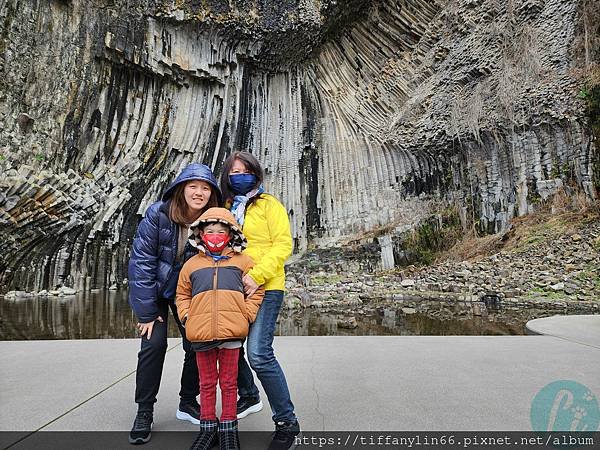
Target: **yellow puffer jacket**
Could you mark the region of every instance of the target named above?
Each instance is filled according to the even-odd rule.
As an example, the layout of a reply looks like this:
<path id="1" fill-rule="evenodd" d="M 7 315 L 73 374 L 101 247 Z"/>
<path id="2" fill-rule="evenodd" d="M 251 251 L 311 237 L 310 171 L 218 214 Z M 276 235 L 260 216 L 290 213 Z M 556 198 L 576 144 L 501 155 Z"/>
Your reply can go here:
<path id="1" fill-rule="evenodd" d="M 268 194 L 261 194 L 259 198 L 247 208 L 242 230 L 248 242 L 248 247 L 242 252 L 252 258 L 255 265 L 248 273 L 258 284 L 263 286 L 265 290 L 285 290 L 285 280 L 284 263 L 291 254 L 293 246 L 288 215 L 284 206 L 274 197 Z"/>

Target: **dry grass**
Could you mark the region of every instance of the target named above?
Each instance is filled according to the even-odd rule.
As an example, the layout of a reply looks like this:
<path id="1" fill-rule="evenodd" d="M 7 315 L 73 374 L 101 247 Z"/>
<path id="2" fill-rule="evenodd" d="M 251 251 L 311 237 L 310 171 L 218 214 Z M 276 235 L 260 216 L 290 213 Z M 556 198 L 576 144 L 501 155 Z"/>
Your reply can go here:
<path id="1" fill-rule="evenodd" d="M 467 235 L 449 250 L 443 253 L 437 258 L 436 262 L 451 261 L 472 261 L 492 255 L 502 250 L 507 251 L 521 251 L 535 245 L 554 239 L 559 236 L 570 233 L 574 233 L 581 225 L 600 220 L 600 202 L 590 201 L 584 194 L 579 191 L 569 195 L 562 189 L 535 213 L 513 219 L 508 230 L 503 233 L 484 236 L 478 236 L 474 230 Z"/>
<path id="2" fill-rule="evenodd" d="M 515 124 L 520 121 L 517 112 L 527 116 L 526 111 L 517 111 L 516 108 L 523 107 L 528 103 L 528 97 L 525 93 L 527 88 L 538 84 L 542 70 L 541 56 L 542 52 L 538 38 L 539 33 L 536 29 L 526 25 L 520 29 L 513 29 L 509 24 L 503 33 L 502 56 L 501 68 L 497 76 L 497 85 L 496 94 L 499 110 L 510 123 Z"/>
<path id="3" fill-rule="evenodd" d="M 590 200 L 585 194 L 585 193 L 579 190 L 570 195 L 567 194 L 563 188 L 553 196 L 549 204 L 545 205 L 544 210 L 548 210 L 552 214 L 575 214 L 584 217 L 591 215 L 597 214 L 597 204 Z"/>
<path id="4" fill-rule="evenodd" d="M 489 235 L 481 237 L 475 235 L 475 233 L 470 233 L 458 242 L 450 249 L 439 256 L 435 262 L 454 261 L 452 262 L 471 261 L 496 253 L 502 248 L 503 244 L 502 239 L 503 235 L 499 234 Z"/>
<path id="5" fill-rule="evenodd" d="M 585 61 L 585 67 L 588 68 L 592 66 L 600 57 L 600 38 L 598 34 L 600 19 L 600 10 L 598 0 L 583 0 L 582 5 L 582 16 L 583 34 L 582 39 Z"/>
<path id="6" fill-rule="evenodd" d="M 539 210 L 532 214 L 526 216 L 515 218 L 511 221 L 511 228 L 505 239 L 503 250 L 512 251 L 521 251 L 543 242 L 549 242 L 562 235 L 574 233 L 584 224 L 600 221 L 600 202 L 595 202 L 586 197 L 582 191 L 576 191 L 569 195 L 562 189 L 546 202 L 542 206 Z"/>
<path id="7" fill-rule="evenodd" d="M 472 137 L 476 142 L 481 143 L 481 131 L 485 130 L 493 134 L 498 126 L 498 119 L 513 127 L 518 126 L 525 118 L 530 117 L 530 110 L 533 106 L 531 96 L 526 92 L 530 88 L 534 88 L 539 85 L 543 70 L 542 59 L 543 49 L 539 38 L 540 30 L 528 25 L 518 25 L 509 20 L 500 23 L 496 22 L 489 25 L 490 35 L 497 36 L 500 41 L 499 66 L 491 75 L 473 83 L 455 88 L 449 114 L 448 125 L 449 133 L 457 138 Z M 512 15 L 512 2 L 506 5 L 508 16 Z"/>

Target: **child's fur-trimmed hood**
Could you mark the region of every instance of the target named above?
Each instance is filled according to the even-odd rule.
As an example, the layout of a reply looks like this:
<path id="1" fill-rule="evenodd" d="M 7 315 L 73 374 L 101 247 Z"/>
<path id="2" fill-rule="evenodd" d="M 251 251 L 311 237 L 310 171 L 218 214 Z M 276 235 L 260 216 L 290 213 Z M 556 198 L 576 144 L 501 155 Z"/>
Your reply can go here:
<path id="1" fill-rule="evenodd" d="M 201 251 L 206 254 L 207 252 L 205 245 L 200 236 L 200 231 L 207 223 L 222 223 L 228 225 L 231 231 L 232 238 L 228 245 L 237 253 L 241 253 L 247 246 L 247 241 L 235 219 L 228 209 L 214 207 L 209 209 L 201 215 L 199 219 L 192 223 L 190 227 L 191 234 L 189 238 L 190 243 Z"/>

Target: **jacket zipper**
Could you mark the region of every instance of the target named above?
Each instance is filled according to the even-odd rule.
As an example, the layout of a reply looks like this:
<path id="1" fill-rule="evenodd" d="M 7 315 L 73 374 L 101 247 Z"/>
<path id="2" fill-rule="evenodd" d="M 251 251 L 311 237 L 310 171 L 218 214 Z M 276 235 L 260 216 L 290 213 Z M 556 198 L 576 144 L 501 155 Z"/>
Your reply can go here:
<path id="1" fill-rule="evenodd" d="M 217 323 L 218 315 L 217 308 L 218 310 L 217 297 L 218 273 L 218 265 L 220 261 L 216 261 L 214 266 L 213 279 L 213 303 L 212 305 L 213 309 L 212 332 L 213 330 L 212 336 L 213 340 L 217 338 Z"/>
<path id="2" fill-rule="evenodd" d="M 173 222 L 170 222 L 171 230 L 172 231 L 171 236 L 175 236 L 174 241 L 172 238 L 171 244 L 173 252 L 174 258 L 170 265 L 170 267 L 162 287 L 159 294 L 159 297 L 162 297 L 162 295 L 167 286 L 171 276 L 173 272 L 173 267 L 176 263 L 177 255 L 177 246 L 179 234 L 179 229 L 178 225 Z M 157 265 L 159 262 L 157 260 Z"/>

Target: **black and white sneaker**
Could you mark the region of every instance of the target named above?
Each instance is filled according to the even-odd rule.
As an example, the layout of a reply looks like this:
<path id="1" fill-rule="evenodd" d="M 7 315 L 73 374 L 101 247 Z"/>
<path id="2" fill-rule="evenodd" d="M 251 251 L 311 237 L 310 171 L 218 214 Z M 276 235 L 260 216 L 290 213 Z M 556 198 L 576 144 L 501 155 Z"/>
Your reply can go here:
<path id="1" fill-rule="evenodd" d="M 130 432 L 129 439 L 129 443 L 134 444 L 145 444 L 150 440 L 151 436 L 151 430 L 153 422 L 153 412 L 143 411 L 142 412 L 138 412 L 135 418 L 133 426 Z"/>
<path id="2" fill-rule="evenodd" d="M 180 401 L 178 409 L 176 413 L 176 418 L 180 420 L 186 420 L 196 425 L 200 424 L 200 406 L 197 402 L 191 403 L 185 403 Z"/>
<path id="3" fill-rule="evenodd" d="M 293 422 L 277 422 L 275 431 L 271 442 L 267 450 L 288 450 L 296 447 L 296 438 L 300 433 L 300 428 L 297 420 Z"/>
<path id="4" fill-rule="evenodd" d="M 249 415 L 249 414 L 258 412 L 263 409 L 263 404 L 259 397 L 240 397 L 237 403 L 237 418 L 241 419 Z"/>

